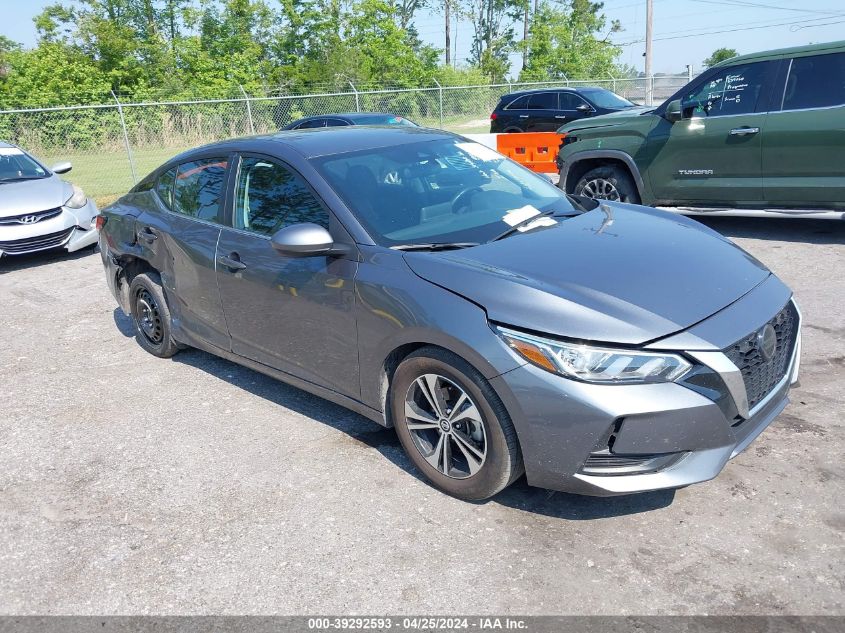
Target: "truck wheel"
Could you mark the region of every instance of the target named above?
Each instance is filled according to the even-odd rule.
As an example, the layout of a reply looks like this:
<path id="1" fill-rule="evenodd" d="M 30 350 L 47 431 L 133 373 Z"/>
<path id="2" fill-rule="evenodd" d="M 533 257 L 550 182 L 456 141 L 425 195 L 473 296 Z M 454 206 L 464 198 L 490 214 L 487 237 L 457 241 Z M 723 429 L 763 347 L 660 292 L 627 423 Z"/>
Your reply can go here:
<path id="1" fill-rule="evenodd" d="M 593 169 L 584 174 L 575 186 L 573 194 L 594 199 L 616 201 L 635 204 L 640 204 L 640 198 L 634 182 L 628 172 L 622 168 L 614 166 L 601 166 Z"/>

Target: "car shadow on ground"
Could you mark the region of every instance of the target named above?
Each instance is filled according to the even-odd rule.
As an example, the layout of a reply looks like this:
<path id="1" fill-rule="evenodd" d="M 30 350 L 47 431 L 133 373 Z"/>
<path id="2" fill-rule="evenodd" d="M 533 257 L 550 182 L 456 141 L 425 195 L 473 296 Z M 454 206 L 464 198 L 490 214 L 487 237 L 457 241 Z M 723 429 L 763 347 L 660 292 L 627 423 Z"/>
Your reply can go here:
<path id="1" fill-rule="evenodd" d="M 24 270 L 66 261 L 80 260 L 95 255 L 99 255 L 99 247 L 87 247 L 71 253 L 67 253 L 64 249 L 44 251 L 24 255 L 4 256 L 0 257 L 0 275 L 9 273 L 20 270 Z"/>
<path id="2" fill-rule="evenodd" d="M 190 348 L 175 355 L 172 360 L 200 370 L 256 396 L 340 431 L 346 435 L 349 441 L 361 447 L 374 449 L 399 468 L 427 485 L 426 481 L 405 454 L 394 430 L 384 428 L 365 417 L 309 393 L 237 364 L 202 351 Z M 517 510 L 572 521 L 605 518 L 641 513 L 670 506 L 674 497 L 674 490 L 607 498 L 586 497 L 530 487 L 523 476 L 509 488 L 490 500 L 476 503 L 480 505 L 496 504 Z M 131 320 L 118 309 L 114 311 L 115 325 L 125 337 L 134 337 L 134 328 Z"/>
<path id="3" fill-rule="evenodd" d="M 729 238 L 743 238 L 818 244 L 845 244 L 845 220 L 832 220 L 781 218 L 762 218 L 720 217 L 690 216 Z"/>

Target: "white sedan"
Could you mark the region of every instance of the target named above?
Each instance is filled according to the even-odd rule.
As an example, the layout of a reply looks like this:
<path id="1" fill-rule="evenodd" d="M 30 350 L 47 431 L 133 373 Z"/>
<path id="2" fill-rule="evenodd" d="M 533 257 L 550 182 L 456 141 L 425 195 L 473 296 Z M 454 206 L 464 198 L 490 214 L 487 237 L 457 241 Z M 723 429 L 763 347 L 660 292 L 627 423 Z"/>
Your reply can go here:
<path id="1" fill-rule="evenodd" d="M 62 180 L 59 175 L 71 170 L 71 163 L 60 163 L 49 169 L 18 147 L 0 141 L 0 255 L 15 255 L 59 248 L 72 252 L 97 243 L 95 221 L 98 211 L 94 202 L 78 187 Z"/>

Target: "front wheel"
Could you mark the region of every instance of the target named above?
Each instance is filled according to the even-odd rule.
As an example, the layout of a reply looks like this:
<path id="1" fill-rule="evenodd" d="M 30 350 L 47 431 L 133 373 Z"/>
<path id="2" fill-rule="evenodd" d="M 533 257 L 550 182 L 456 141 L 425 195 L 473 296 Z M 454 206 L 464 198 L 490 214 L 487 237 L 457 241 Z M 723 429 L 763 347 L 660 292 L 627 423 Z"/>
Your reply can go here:
<path id="1" fill-rule="evenodd" d="M 640 204 L 640 198 L 633 180 L 626 170 L 616 166 L 601 166 L 593 169 L 584 174 L 576 184 L 573 194 L 599 200 L 608 200 L 636 204 Z"/>
<path id="2" fill-rule="evenodd" d="M 512 483 L 524 470 L 515 430 L 501 401 L 483 376 L 457 355 L 438 348 L 424 348 L 407 357 L 397 369 L 390 389 L 390 407 L 398 436 L 409 458 L 433 485 L 451 495 L 465 500 L 482 500 L 491 497 Z"/>

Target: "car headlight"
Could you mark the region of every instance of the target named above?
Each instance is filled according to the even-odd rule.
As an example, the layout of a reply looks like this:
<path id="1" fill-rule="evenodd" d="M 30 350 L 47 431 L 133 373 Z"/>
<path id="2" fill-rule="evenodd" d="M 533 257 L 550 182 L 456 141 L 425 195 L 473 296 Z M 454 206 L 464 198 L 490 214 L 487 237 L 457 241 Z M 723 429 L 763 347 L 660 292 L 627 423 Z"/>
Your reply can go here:
<path id="1" fill-rule="evenodd" d="M 74 209 L 78 209 L 84 207 L 87 203 L 87 198 L 83 190 L 76 185 L 72 185 L 73 194 L 65 201 L 64 206 Z"/>
<path id="2" fill-rule="evenodd" d="M 514 351 L 531 363 L 545 370 L 570 378 L 593 383 L 650 383 L 675 381 L 691 369 L 692 364 L 676 354 L 652 353 L 623 349 L 604 348 L 552 340 L 504 328 L 496 327 L 497 332 Z"/>

